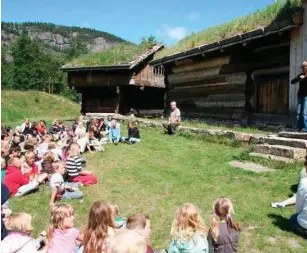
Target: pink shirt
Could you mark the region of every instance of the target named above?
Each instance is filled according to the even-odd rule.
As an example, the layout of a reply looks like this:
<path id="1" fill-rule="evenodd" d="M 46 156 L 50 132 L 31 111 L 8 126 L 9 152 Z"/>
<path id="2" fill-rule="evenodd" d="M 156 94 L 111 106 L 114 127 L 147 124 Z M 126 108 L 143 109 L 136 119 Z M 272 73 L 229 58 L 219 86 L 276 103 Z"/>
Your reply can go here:
<path id="1" fill-rule="evenodd" d="M 69 228 L 71 229 L 63 230 L 55 229 L 53 233 L 52 239 L 51 239 L 47 253 L 60 253 L 58 252 L 65 253 L 75 253 L 76 251 L 76 241 L 79 235 L 79 230 L 75 228 Z"/>

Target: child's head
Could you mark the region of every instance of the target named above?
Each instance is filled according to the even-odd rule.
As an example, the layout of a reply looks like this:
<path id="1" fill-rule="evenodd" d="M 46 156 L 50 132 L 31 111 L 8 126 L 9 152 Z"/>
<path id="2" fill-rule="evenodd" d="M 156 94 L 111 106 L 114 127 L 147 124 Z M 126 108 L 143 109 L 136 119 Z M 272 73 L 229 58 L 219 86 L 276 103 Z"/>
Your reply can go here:
<path id="1" fill-rule="evenodd" d="M 10 147 L 9 151 L 9 155 L 12 157 L 18 157 L 20 156 L 20 152 L 21 150 L 20 146 L 14 146 Z"/>
<path id="2" fill-rule="evenodd" d="M 84 241 L 83 239 L 84 247 L 84 253 L 91 253 L 95 248 L 95 252 L 103 252 L 104 248 L 104 241 L 107 235 L 109 227 L 115 227 L 110 206 L 107 203 L 99 202 L 100 201 L 93 203 L 90 209 L 89 214 L 87 226 L 84 233 Z"/>
<path id="3" fill-rule="evenodd" d="M 33 228 L 31 224 L 32 216 L 26 213 L 18 213 L 16 214 L 10 215 L 10 216 L 6 218 L 5 223 L 6 228 L 10 230 L 17 230 L 22 231 L 29 234 L 32 232 Z"/>
<path id="4" fill-rule="evenodd" d="M 46 127 L 46 122 L 44 120 L 40 120 L 40 126 L 44 127 L 45 125 Z"/>
<path id="5" fill-rule="evenodd" d="M 144 214 L 138 214 L 131 216 L 127 219 L 127 223 L 126 225 L 127 229 L 131 230 L 135 230 L 133 229 L 140 231 L 143 236 L 144 236 L 146 240 L 149 240 L 150 236 L 151 229 L 150 228 L 150 218 L 148 215 Z"/>
<path id="6" fill-rule="evenodd" d="M 21 164 L 22 166 L 20 159 L 17 157 L 13 157 L 9 159 L 8 164 L 9 165 L 16 166 L 14 167 L 21 168 Z"/>
<path id="7" fill-rule="evenodd" d="M 219 199 L 218 199 L 214 202 L 213 207 L 214 214 L 212 215 L 211 222 L 210 232 L 214 240 L 217 240 L 219 233 L 219 223 L 217 219 L 218 216 L 220 220 L 226 221 L 228 227 L 237 231 L 240 231 L 240 226 L 233 220 L 232 216 L 234 215 L 234 211 L 232 203 L 230 199 L 226 198 L 221 198 Z"/>
<path id="8" fill-rule="evenodd" d="M 108 203 L 109 206 L 111 210 L 112 217 L 113 221 L 118 215 L 119 217 L 119 209 L 118 205 L 110 203 Z"/>
<path id="9" fill-rule="evenodd" d="M 62 175 L 64 175 L 66 170 L 65 169 L 65 162 L 63 161 L 55 161 L 52 163 L 52 167 L 54 171 L 54 172 L 59 173 Z"/>
<path id="10" fill-rule="evenodd" d="M 146 241 L 143 236 L 140 235 L 140 234 L 135 231 L 125 231 L 116 235 L 111 239 L 109 247 L 107 251 L 107 253 L 146 253 L 147 251 L 147 245 Z"/>
<path id="11" fill-rule="evenodd" d="M 31 139 L 26 141 L 24 145 L 24 149 L 28 151 L 34 151 L 35 146 L 33 141 L 32 138 Z"/>
<path id="12" fill-rule="evenodd" d="M 50 152 L 46 152 L 43 156 L 43 161 L 52 162 L 55 160 L 55 156 L 53 152 L 49 151 Z"/>
<path id="13" fill-rule="evenodd" d="M 48 145 L 48 150 L 56 149 L 56 143 L 54 142 L 50 142 Z"/>
<path id="14" fill-rule="evenodd" d="M 6 161 L 2 156 L 1 158 L 1 169 L 5 169 L 6 167 Z"/>
<path id="15" fill-rule="evenodd" d="M 35 155 L 33 151 L 27 151 L 25 155 L 25 158 L 26 162 L 29 166 L 33 166 L 34 164 L 35 159 Z"/>
<path id="16" fill-rule="evenodd" d="M 53 208 L 51 212 L 50 227 L 48 233 L 48 240 L 51 239 L 52 235 L 54 229 L 65 230 L 74 227 L 74 211 L 72 206 L 68 204 L 64 203 L 56 203 Z"/>
<path id="17" fill-rule="evenodd" d="M 14 134 L 12 141 L 12 142 L 14 145 L 18 145 L 20 142 L 20 136 L 16 134 Z"/>
<path id="18" fill-rule="evenodd" d="M 128 124 L 128 129 L 130 129 L 134 127 L 134 125 L 132 121 L 131 120 Z"/>
<path id="19" fill-rule="evenodd" d="M 180 239 L 187 240 L 189 240 L 193 238 L 195 232 L 204 233 L 205 227 L 200 223 L 203 223 L 198 210 L 193 204 L 189 203 L 185 203 L 184 205 L 177 210 L 172 226 L 171 231 L 171 235 Z"/>
<path id="20" fill-rule="evenodd" d="M 72 143 L 69 148 L 68 153 L 69 156 L 79 156 L 80 154 L 80 147 L 78 143 Z"/>

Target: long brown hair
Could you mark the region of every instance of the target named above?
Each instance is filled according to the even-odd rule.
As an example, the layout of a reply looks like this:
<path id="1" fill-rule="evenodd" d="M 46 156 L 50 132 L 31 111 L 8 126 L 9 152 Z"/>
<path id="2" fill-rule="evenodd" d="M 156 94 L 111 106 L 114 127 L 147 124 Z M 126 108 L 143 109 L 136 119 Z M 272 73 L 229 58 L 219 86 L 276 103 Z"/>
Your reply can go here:
<path id="1" fill-rule="evenodd" d="M 234 211 L 232 203 L 230 199 L 226 198 L 220 198 L 215 201 L 213 205 L 214 214 L 212 215 L 211 222 L 210 232 L 212 236 L 213 240 L 215 240 L 216 241 L 219 235 L 219 221 L 217 220 L 217 216 L 218 216 L 220 220 L 226 220 L 226 222 L 228 230 L 233 229 L 237 231 L 241 231 L 239 224 L 234 221 L 232 217 L 234 215 Z"/>
<path id="2" fill-rule="evenodd" d="M 84 234 L 83 245 L 84 243 L 84 248 L 83 253 L 100 253 L 105 251 L 104 242 L 107 236 L 108 230 L 109 227 L 116 228 L 112 217 L 112 213 L 111 209 L 107 203 L 96 201 L 91 207 L 89 213 L 88 222 Z"/>

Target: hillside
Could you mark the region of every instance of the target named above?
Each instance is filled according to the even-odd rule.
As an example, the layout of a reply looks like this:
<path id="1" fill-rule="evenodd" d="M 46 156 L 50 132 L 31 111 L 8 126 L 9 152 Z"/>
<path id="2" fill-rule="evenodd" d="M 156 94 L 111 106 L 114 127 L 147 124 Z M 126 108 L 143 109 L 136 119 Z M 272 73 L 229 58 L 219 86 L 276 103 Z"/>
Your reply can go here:
<path id="1" fill-rule="evenodd" d="M 2 27 L 1 34 L 1 45 L 7 48 L 9 53 L 14 40 L 18 39 L 24 30 L 27 33 L 31 39 L 41 43 L 52 53 L 59 52 L 68 53 L 75 44 L 81 44 L 85 46 L 89 52 L 101 51 L 108 48 L 111 48 L 123 42 L 128 42 L 121 38 L 109 33 L 93 29 L 77 27 L 71 27 L 49 23 L 30 22 L 22 23 L 15 23 L 1 22 Z M 10 60 L 10 54 L 6 57 Z"/>
<path id="2" fill-rule="evenodd" d="M 1 122 L 4 123 L 22 122 L 24 118 L 28 117 L 30 120 L 34 120 L 45 119 L 46 121 L 50 121 L 55 118 L 57 119 L 62 118 L 67 118 L 71 119 L 80 115 L 80 105 L 60 96 L 47 94 L 49 93 L 34 91 L 10 91 L 2 90 L 1 95 Z"/>
<path id="3" fill-rule="evenodd" d="M 275 0 L 274 3 L 261 10 L 257 10 L 257 11 L 244 17 L 237 18 L 227 23 L 217 26 L 211 27 L 202 31 L 198 33 L 194 33 L 180 41 L 176 44 L 159 52 L 155 55 L 155 59 L 161 58 L 165 56 L 170 55 L 181 52 L 207 44 L 217 41 L 229 38 L 233 36 L 247 32 L 256 29 L 261 28 L 285 21 L 292 21 L 292 15 L 300 8 L 301 4 L 301 0 Z"/>

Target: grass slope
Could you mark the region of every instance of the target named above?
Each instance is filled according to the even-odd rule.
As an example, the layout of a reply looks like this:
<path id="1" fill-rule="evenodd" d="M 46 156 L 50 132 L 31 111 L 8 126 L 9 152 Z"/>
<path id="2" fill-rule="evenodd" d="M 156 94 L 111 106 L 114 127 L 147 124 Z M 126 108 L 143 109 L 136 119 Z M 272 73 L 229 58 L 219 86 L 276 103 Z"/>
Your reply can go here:
<path id="1" fill-rule="evenodd" d="M 290 165 L 285 169 L 272 173 L 257 174 L 229 167 L 228 162 L 237 157 L 242 157 L 243 149 L 202 141 L 196 138 L 189 138 L 181 136 L 167 136 L 156 130 L 145 128 L 141 130 L 143 141 L 135 145 L 128 145 L 120 144 L 116 146 L 110 144 L 106 146 L 106 151 L 102 153 L 88 154 L 84 155 L 88 160 L 87 169 L 94 171 L 99 179 L 98 185 L 82 188 L 85 194 L 84 203 L 80 203 L 76 200 L 70 201 L 75 210 L 75 217 L 76 227 L 83 229 L 86 223 L 90 205 L 97 200 L 106 201 L 119 204 L 121 215 L 127 216 L 137 213 L 148 213 L 152 219 L 152 244 L 154 248 L 167 248 L 171 239 L 170 234 L 170 229 L 175 211 L 183 202 L 190 202 L 200 207 L 204 219 L 208 228 L 213 203 L 216 198 L 226 196 L 232 199 L 236 214 L 235 219 L 240 221 L 243 230 L 240 237 L 239 246 L 239 252 L 305 252 L 307 241 L 292 233 L 289 228 L 288 218 L 295 212 L 294 206 L 283 209 L 274 209 L 269 206 L 271 202 L 285 199 L 291 193 L 290 186 L 297 183 L 298 175 L 302 165 Z M 20 198 L 10 200 L 11 209 L 17 212 L 27 212 L 34 216 L 34 235 L 47 228 L 49 217 L 49 200 L 50 194 L 48 186 L 43 186 L 39 192 Z"/>
<path id="2" fill-rule="evenodd" d="M 301 4 L 301 0 L 277 0 L 271 5 L 263 9 L 251 14 L 244 17 L 238 18 L 224 24 L 206 29 L 198 33 L 193 34 L 185 38 L 173 46 L 165 49 L 155 54 L 155 59 L 161 58 L 165 56 L 184 51 L 191 49 L 198 46 L 211 43 L 216 41 L 221 40 L 259 28 L 267 26 L 274 21 L 278 22 L 284 20 L 290 20 L 293 14 Z"/>
<path id="3" fill-rule="evenodd" d="M 89 66 L 110 65 L 115 65 L 129 62 L 135 60 L 136 57 L 144 53 L 151 45 L 144 43 L 137 45 L 129 43 L 123 43 L 113 48 L 106 49 L 101 52 L 93 52 L 82 55 L 73 60 L 65 65 L 64 67 L 76 67 Z"/>
<path id="4" fill-rule="evenodd" d="M 79 105 L 63 97 L 55 95 L 51 95 L 47 93 L 43 92 L 33 91 L 12 91 L 2 90 L 1 95 L 1 123 L 11 124 L 23 122 L 24 118 L 30 118 L 31 121 L 35 120 L 44 119 L 48 121 L 52 120 L 53 118 L 62 119 L 75 117 L 79 115 L 80 109 Z"/>

